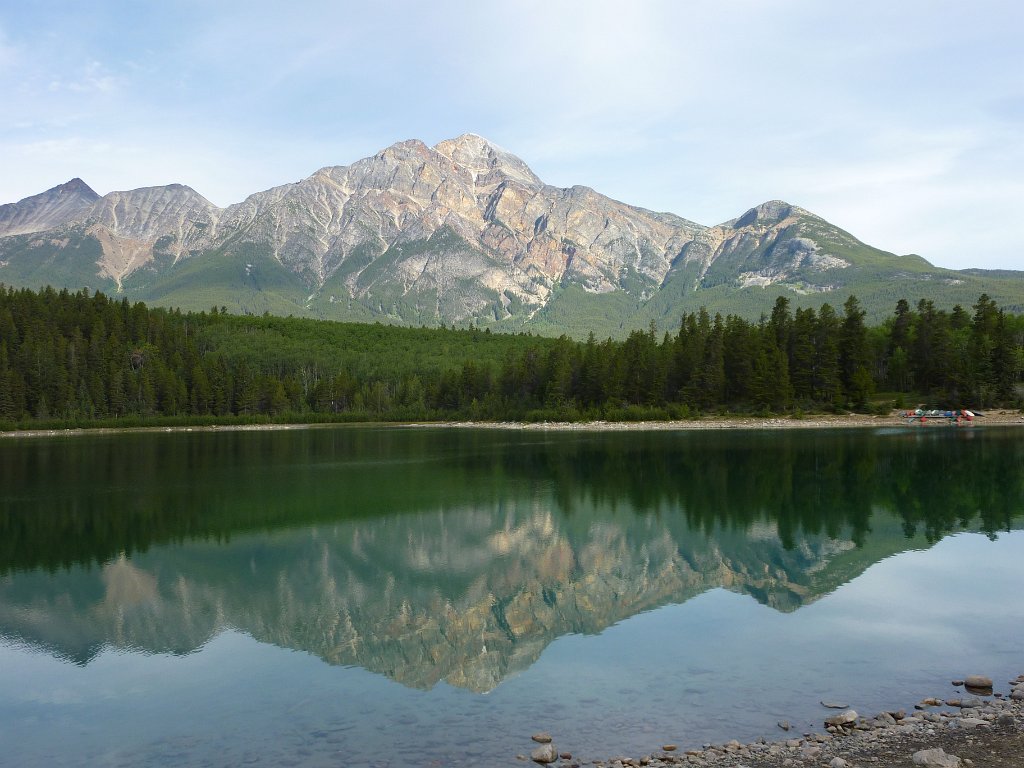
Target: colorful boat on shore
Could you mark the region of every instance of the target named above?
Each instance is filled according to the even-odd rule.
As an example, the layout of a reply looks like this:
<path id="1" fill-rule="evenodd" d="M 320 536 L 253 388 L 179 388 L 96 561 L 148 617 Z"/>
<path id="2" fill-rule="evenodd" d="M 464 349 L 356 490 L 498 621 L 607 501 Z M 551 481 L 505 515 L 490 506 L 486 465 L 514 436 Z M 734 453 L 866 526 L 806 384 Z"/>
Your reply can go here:
<path id="1" fill-rule="evenodd" d="M 940 409 L 918 409 L 904 411 L 902 415 L 910 423 L 926 423 L 930 420 L 944 420 L 948 423 L 958 425 L 971 424 L 980 413 L 965 409 L 944 410 Z"/>

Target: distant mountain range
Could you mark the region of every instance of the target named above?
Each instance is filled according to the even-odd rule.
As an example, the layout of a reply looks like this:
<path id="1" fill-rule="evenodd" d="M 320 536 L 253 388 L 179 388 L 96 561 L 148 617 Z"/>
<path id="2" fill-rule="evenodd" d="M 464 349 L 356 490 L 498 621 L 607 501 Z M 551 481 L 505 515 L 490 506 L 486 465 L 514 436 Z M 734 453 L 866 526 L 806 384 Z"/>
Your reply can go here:
<path id="1" fill-rule="evenodd" d="M 898 299 L 932 298 L 939 306 L 971 305 L 983 291 L 1009 310 L 1024 311 L 1024 272 L 941 269 L 914 255 L 898 256 L 872 247 L 808 211 L 778 200 L 764 203 L 714 227 L 620 203 L 585 187 L 558 188 L 544 184 L 523 161 L 477 135 L 467 134 L 429 147 L 418 140 L 404 141 L 348 166 L 325 167 L 306 179 L 253 194 L 240 203 L 219 209 L 191 188 L 178 184 L 99 195 L 79 178 L 16 203 L 0 206 L 0 282 L 13 286 L 89 288 L 161 305 L 195 309 L 225 306 L 231 311 L 424 325 L 473 323 L 499 330 L 615 334 L 653 322 L 674 329 L 681 313 L 701 307 L 755 318 L 783 294 L 797 305 L 841 304 L 853 292 L 875 318 L 891 313 Z"/>

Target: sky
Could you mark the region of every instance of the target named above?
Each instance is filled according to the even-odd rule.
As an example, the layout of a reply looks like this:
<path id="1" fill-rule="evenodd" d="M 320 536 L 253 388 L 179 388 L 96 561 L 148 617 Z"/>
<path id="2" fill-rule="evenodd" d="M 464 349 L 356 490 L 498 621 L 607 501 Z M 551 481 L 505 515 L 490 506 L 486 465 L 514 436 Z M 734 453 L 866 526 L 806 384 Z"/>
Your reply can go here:
<path id="1" fill-rule="evenodd" d="M 360 2 L 194 0 L 57 2 L 25 0 L 0 6 L 0 203 L 13 202 L 79 176 L 100 193 L 176 182 L 189 185 L 221 207 L 254 192 L 303 178 L 324 166 L 348 164 L 404 139 L 417 138 L 430 144 L 472 131 L 520 156 L 545 182 L 558 186 L 586 185 L 619 200 L 711 225 L 725 221 L 766 200 L 779 199 L 807 208 L 872 245 L 897 253 L 918 253 L 939 266 L 1024 269 L 1019 223 L 1024 199 L 1024 4 L 1010 0 L 859 0 L 855 3 L 817 0 L 380 0 Z"/>

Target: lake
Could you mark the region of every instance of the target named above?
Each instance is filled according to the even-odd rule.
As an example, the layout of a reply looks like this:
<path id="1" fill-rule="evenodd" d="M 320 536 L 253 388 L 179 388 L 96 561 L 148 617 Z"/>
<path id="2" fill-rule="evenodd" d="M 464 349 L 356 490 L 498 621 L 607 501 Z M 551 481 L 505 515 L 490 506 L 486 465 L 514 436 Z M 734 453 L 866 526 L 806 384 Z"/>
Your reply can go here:
<path id="1" fill-rule="evenodd" d="M 979 672 L 1001 682 L 1021 672 L 1024 629 L 1024 433 L 1014 428 L 893 427 L 888 429 L 682 432 L 550 432 L 479 429 L 341 427 L 279 431 L 139 433 L 0 440 L 0 764 L 15 766 L 338 766 L 513 766 L 541 729 L 582 760 L 651 753 L 662 745 L 784 738 L 777 721 L 792 721 L 795 732 L 822 731 L 823 700 L 847 703 L 867 715 L 948 691 L 951 678 Z"/>

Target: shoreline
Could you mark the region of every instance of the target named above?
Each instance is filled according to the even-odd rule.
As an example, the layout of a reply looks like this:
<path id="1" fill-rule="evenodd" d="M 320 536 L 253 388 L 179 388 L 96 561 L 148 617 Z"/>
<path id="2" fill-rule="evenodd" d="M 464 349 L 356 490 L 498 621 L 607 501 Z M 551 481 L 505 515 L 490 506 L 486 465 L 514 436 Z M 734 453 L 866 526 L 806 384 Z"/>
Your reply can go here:
<path id="1" fill-rule="evenodd" d="M 732 741 L 684 750 L 669 743 L 641 757 L 620 756 L 594 760 L 574 760 L 570 752 L 560 753 L 554 744 L 542 743 L 529 755 L 517 755 L 517 760 L 531 764 L 554 765 L 558 768 L 577 768 L 588 763 L 599 768 L 669 768 L 679 765 L 722 768 L 796 768 L 821 766 L 825 768 L 862 768 L 868 764 L 880 768 L 1024 768 L 1024 673 L 1002 686 L 984 689 L 965 688 L 962 680 L 953 680 L 954 693 L 924 697 L 911 711 L 893 710 L 866 717 L 850 709 L 822 702 L 822 728 L 819 732 L 780 737 L 773 741 L 762 739 L 748 744 Z M 533 741 L 551 740 L 549 734 L 538 734 Z M 788 732 L 790 723 L 780 722 L 778 728 Z"/>
<path id="2" fill-rule="evenodd" d="M 887 415 L 849 414 L 842 415 L 822 414 L 799 417 L 711 416 L 688 420 L 642 421 L 534 422 L 510 421 L 492 422 L 478 421 L 401 422 L 330 422 L 255 424 L 194 425 L 187 426 L 89 427 L 0 431 L 0 438 L 22 438 L 145 433 L 272 431 L 338 428 L 336 427 L 489 429 L 496 430 L 601 432 L 606 431 L 673 431 L 817 429 L 899 427 L 918 429 L 953 428 L 973 428 L 991 426 L 1024 426 L 1024 412 L 1004 409 L 987 412 L 973 421 L 959 426 L 948 423 L 946 419 L 936 419 L 924 423 L 908 421 L 898 410 Z"/>
<path id="3" fill-rule="evenodd" d="M 511 429 L 545 431 L 688 431 L 739 429 L 751 429 L 755 430 L 902 427 L 918 429 L 932 429 L 942 427 L 957 427 L 943 419 L 937 419 L 923 423 L 911 422 L 899 414 L 903 411 L 894 411 L 888 415 L 850 414 L 843 415 L 821 414 L 795 418 L 782 416 L 768 417 L 738 416 L 710 416 L 692 420 L 617 422 L 609 421 L 567 422 L 443 422 L 435 425 L 458 428 Z M 1002 409 L 988 413 L 958 428 L 971 428 L 990 426 L 1024 426 L 1024 413 Z M 425 423 L 420 426 L 435 426 Z"/>

